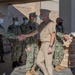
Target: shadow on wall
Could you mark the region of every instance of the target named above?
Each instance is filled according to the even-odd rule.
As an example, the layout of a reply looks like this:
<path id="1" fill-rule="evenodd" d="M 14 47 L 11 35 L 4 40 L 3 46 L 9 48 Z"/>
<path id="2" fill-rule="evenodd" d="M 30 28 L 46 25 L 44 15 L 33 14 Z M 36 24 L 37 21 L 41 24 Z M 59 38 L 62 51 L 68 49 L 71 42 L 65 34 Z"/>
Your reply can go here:
<path id="1" fill-rule="evenodd" d="M 31 9 L 30 8 L 28 9 L 29 8 L 24 8 L 16 6 L 9 5 L 8 8 L 8 12 L 5 16 L 4 19 L 4 23 L 2 25 L 5 29 L 7 31 L 8 26 L 12 24 L 13 23 L 12 19 L 14 18 L 12 17 L 18 17 L 19 19 L 19 26 L 22 22 L 23 23 L 22 17 L 23 19 L 24 16 L 28 17 L 29 12 L 30 14 Z M 25 13 L 20 12 L 23 11 Z M 22 9 L 22 10 L 21 11 L 21 9 Z"/>
<path id="2" fill-rule="evenodd" d="M 24 9 L 22 6 L 18 6 L 14 5 L 13 7 L 13 5 L 9 5 L 8 8 L 8 17 L 7 15 L 8 19 L 8 20 L 10 24 L 9 25 L 13 24 L 12 23 L 12 18 L 14 17 L 18 17 L 19 19 L 19 24 L 23 23 L 22 17 L 23 18 L 24 16 L 28 17 L 29 12 L 30 14 L 31 9 L 29 7 L 29 9 L 24 7 Z"/>

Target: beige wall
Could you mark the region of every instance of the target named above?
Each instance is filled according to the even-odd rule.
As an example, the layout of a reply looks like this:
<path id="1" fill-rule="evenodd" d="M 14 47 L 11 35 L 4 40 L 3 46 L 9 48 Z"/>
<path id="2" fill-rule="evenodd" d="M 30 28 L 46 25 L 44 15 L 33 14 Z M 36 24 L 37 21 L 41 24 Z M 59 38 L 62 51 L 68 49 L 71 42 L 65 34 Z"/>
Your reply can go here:
<path id="1" fill-rule="evenodd" d="M 34 12 L 36 12 L 39 16 L 40 4 L 39 2 L 36 3 L 32 3 L 22 4 L 10 5 L 8 8 L 8 15 L 10 23 L 9 25 L 13 24 L 12 23 L 12 18 L 14 17 L 18 17 L 19 19 L 19 24 L 20 24 L 24 21 L 21 19 L 25 16 L 29 18 L 29 13 Z M 39 20 L 38 21 L 39 23 Z"/>
<path id="2" fill-rule="evenodd" d="M 41 8 L 44 9 L 49 9 L 51 11 L 50 16 L 51 19 L 55 22 L 57 17 L 59 16 L 59 4 L 58 0 L 56 1 L 47 1 L 41 2 Z"/>
<path id="3" fill-rule="evenodd" d="M 8 26 L 12 24 L 12 19 L 13 17 L 18 17 L 19 18 L 19 24 L 21 24 L 22 23 L 22 18 L 23 16 L 27 16 L 28 17 L 30 12 L 36 12 L 38 16 L 37 18 L 38 20 L 37 21 L 39 23 L 41 22 L 39 18 L 39 15 L 40 15 L 40 10 L 42 8 L 48 9 L 51 10 L 50 17 L 55 22 L 56 19 L 59 16 L 59 4 L 58 1 L 56 2 L 56 1 L 44 1 L 45 2 L 27 3 L 27 4 L 15 4 L 15 5 L 10 5 L 8 6 L 8 13 L 6 14 L 6 18 L 4 23 L 5 26 L 4 27 L 5 27 L 5 29 L 7 30 Z M 7 10 L 6 8 L 4 8 L 6 12 Z M 4 6 L 3 6 L 4 7 Z"/>

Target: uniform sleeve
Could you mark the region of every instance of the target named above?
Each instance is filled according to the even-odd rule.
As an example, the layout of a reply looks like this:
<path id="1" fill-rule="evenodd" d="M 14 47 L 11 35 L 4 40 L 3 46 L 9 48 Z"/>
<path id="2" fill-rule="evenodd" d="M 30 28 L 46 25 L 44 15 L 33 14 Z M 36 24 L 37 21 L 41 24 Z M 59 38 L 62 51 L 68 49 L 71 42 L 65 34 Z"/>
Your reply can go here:
<path id="1" fill-rule="evenodd" d="M 49 23 L 48 28 L 50 34 L 52 35 L 53 32 L 56 32 L 55 24 L 52 22 L 53 23 Z"/>
<path id="2" fill-rule="evenodd" d="M 7 38 L 12 39 L 17 39 L 17 36 L 16 35 L 7 33 L 4 29 L 0 29 L 0 34 Z"/>
<path id="3" fill-rule="evenodd" d="M 63 39 L 64 38 L 64 34 L 59 32 L 57 32 L 56 35 Z"/>

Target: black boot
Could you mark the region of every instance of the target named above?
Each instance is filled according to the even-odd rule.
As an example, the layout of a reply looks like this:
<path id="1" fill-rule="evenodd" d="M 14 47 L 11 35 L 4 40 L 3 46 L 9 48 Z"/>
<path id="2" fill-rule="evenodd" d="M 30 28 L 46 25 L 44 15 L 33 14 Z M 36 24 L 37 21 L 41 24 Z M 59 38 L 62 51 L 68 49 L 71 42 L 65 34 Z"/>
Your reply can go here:
<path id="1" fill-rule="evenodd" d="M 17 66 L 21 66 L 20 65 L 17 61 Z"/>
<path id="2" fill-rule="evenodd" d="M 22 54 L 19 58 L 19 63 L 23 63 L 22 60 Z"/>
<path id="3" fill-rule="evenodd" d="M 0 63 L 5 63 L 4 58 L 3 60 L 3 56 L 1 56 L 1 60 Z"/>
<path id="4" fill-rule="evenodd" d="M 20 64 L 16 61 L 15 60 L 12 64 L 13 69 L 14 68 L 18 66 L 20 66 Z"/>
<path id="5" fill-rule="evenodd" d="M 15 62 L 12 62 L 12 66 L 14 69 L 17 65 L 17 61 L 13 61 Z"/>

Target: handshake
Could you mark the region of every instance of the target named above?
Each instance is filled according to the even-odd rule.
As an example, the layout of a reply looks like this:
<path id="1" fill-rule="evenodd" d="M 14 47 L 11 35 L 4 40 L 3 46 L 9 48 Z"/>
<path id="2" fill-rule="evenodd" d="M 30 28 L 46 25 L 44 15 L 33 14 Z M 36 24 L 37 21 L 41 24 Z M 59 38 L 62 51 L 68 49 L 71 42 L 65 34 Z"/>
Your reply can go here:
<path id="1" fill-rule="evenodd" d="M 27 39 L 27 36 L 22 34 L 23 35 L 20 35 L 16 38 L 20 41 L 23 41 Z"/>

